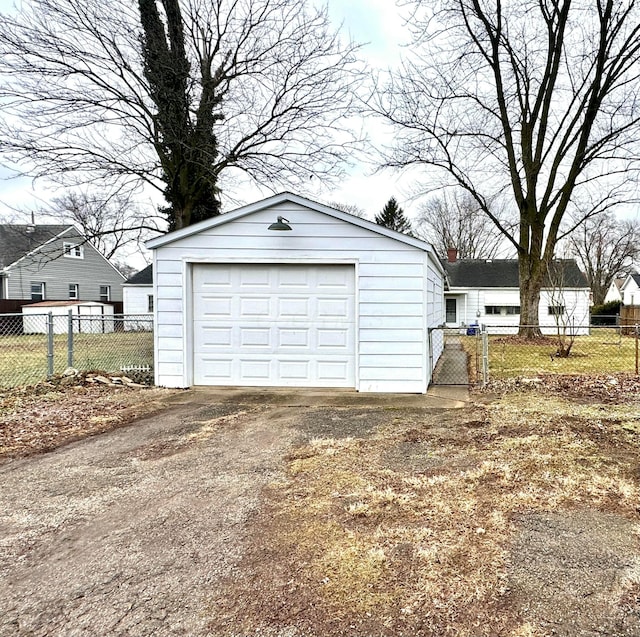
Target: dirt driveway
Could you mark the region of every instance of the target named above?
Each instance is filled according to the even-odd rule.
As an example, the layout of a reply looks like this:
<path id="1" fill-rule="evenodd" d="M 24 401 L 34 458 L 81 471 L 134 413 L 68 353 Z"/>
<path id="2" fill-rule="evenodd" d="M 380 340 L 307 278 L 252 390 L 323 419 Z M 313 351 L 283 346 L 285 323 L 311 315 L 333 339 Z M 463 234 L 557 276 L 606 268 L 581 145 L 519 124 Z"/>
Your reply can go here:
<path id="1" fill-rule="evenodd" d="M 528 393 L 461 402 L 442 397 L 359 395 L 351 392 L 199 391 L 175 394 L 170 407 L 155 415 L 40 455 L 0 462 L 0 637 L 150 636 L 279 637 L 552 637 L 640 636 L 640 403 L 626 398 L 615 402 Z"/>
<path id="2" fill-rule="evenodd" d="M 354 394 L 337 392 L 327 405 L 326 393 L 300 404 L 300 395 L 283 392 L 266 395 L 255 392 L 216 393 L 198 392 L 177 397 L 174 406 L 160 414 L 108 433 L 71 444 L 51 453 L 0 463 L 0 636 L 160 635 L 208 635 L 208 601 L 242 554 L 252 518 L 259 504 L 261 487 L 279 477 L 284 454 L 294 440 L 339 430 L 354 436 L 376 426 L 387 411 L 373 408 L 348 408 Z M 305 432 L 298 424 L 300 411 L 305 410 Z"/>

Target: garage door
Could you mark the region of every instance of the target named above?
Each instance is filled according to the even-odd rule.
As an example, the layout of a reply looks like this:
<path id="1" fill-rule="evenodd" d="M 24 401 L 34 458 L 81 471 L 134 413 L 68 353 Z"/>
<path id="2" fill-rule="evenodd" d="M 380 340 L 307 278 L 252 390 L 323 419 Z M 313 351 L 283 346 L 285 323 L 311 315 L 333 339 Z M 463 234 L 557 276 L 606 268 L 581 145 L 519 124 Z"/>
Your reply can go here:
<path id="1" fill-rule="evenodd" d="M 193 266 L 194 314 L 194 383 L 203 385 L 355 387 L 355 275 L 353 266 L 337 265 L 288 265 L 205 264 Z"/>

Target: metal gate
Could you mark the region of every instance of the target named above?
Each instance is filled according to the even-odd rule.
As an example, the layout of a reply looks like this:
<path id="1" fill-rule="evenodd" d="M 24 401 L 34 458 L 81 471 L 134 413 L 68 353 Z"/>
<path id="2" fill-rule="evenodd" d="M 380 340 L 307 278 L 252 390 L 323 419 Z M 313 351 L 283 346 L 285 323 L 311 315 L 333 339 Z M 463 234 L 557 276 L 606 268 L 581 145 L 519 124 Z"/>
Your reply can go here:
<path id="1" fill-rule="evenodd" d="M 440 327 L 431 329 L 429 333 L 430 341 L 430 349 L 431 353 L 442 351 L 432 375 L 432 385 L 469 385 L 469 367 L 470 357 L 463 344 L 463 339 L 475 342 L 478 337 L 473 329 L 468 331 L 460 328 L 447 328 Z"/>

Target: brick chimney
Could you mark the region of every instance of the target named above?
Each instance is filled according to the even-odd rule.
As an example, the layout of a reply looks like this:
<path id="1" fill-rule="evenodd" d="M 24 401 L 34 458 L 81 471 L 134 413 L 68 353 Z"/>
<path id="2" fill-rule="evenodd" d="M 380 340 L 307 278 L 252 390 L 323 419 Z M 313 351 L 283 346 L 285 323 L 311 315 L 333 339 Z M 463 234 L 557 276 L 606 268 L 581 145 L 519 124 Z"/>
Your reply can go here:
<path id="1" fill-rule="evenodd" d="M 457 256 L 458 252 L 456 248 L 455 247 L 451 247 L 447 249 L 447 261 L 450 263 L 455 263 L 457 260 Z"/>

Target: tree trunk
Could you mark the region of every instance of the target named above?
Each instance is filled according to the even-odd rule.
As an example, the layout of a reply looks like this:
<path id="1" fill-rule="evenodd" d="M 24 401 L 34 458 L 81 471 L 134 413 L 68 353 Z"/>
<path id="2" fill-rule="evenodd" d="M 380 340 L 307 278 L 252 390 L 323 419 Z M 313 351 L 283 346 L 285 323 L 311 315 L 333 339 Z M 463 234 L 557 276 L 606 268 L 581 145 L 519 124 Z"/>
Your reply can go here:
<path id="1" fill-rule="evenodd" d="M 534 338 L 540 336 L 541 332 L 539 326 L 539 310 L 540 294 L 545 273 L 545 269 L 542 262 L 537 259 L 532 259 L 527 255 L 521 255 L 519 261 L 520 312 L 520 323 L 518 335 L 528 338 Z"/>
<path id="2" fill-rule="evenodd" d="M 592 293 L 593 297 L 593 305 L 600 305 L 604 304 L 604 299 L 606 295 L 608 290 L 608 286 L 605 286 L 598 281 L 594 281 L 591 286 Z"/>

